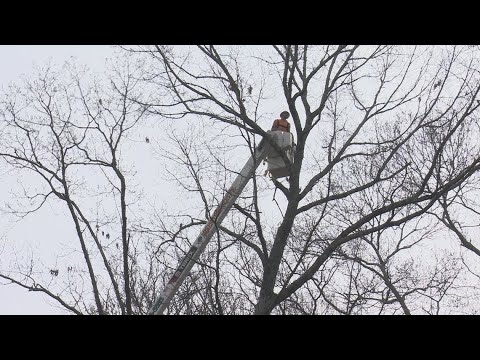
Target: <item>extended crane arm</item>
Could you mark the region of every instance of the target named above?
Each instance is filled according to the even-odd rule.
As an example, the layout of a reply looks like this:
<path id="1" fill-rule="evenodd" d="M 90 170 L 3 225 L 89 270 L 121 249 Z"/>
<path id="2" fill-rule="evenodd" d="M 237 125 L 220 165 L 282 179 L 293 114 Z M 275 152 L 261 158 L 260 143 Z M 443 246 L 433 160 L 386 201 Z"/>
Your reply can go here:
<path id="1" fill-rule="evenodd" d="M 270 145 L 266 143 L 266 139 L 262 139 L 252 155 L 242 169 L 209 220 L 205 225 L 197 238 L 189 250 L 179 264 L 173 275 L 148 313 L 158 315 L 162 314 L 169 304 L 174 295 L 204 250 L 206 246 L 216 231 L 216 227 L 220 225 L 254 173 L 257 168 L 262 161 L 267 156 Z"/>

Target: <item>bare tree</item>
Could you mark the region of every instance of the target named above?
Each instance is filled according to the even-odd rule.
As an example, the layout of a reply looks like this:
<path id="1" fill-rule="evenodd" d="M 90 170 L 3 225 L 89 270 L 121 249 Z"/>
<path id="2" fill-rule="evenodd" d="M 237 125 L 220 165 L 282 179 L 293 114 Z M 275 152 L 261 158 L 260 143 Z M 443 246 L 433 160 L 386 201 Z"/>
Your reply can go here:
<path id="1" fill-rule="evenodd" d="M 289 110 L 296 144 L 293 163 L 281 152 L 289 172 L 288 180 L 269 178 L 256 173 L 222 224 L 216 226 L 216 234 L 169 306 L 168 314 L 285 314 L 444 313 L 458 310 L 466 268 L 455 253 L 444 252 L 438 243 L 437 221 L 462 232 L 457 220 L 452 219 L 455 203 L 472 201 L 466 189 L 473 184 L 480 166 L 479 147 L 471 130 L 477 126 L 480 64 L 477 49 L 469 47 L 361 46 L 302 46 L 261 47 L 203 46 L 124 48 L 125 62 L 113 69 L 110 82 L 85 84 L 86 75 L 71 67 L 65 80 L 48 70 L 36 81 L 8 92 L 2 103 L 4 125 L 0 157 L 11 167 L 37 175 L 46 190 L 29 195 L 34 210 L 53 198 L 69 211 L 85 263 L 79 275 L 88 278 L 89 290 L 81 286 L 78 278 L 64 284 L 65 293 L 39 283 L 25 264 L 21 279 L 5 273 L 2 278 L 46 293 L 74 313 L 98 313 L 145 314 L 203 225 L 210 219 L 241 166 L 262 138 L 272 142 L 268 134 L 272 121 L 282 110 Z M 159 209 L 135 192 L 135 180 L 123 148 L 143 124 L 152 131 L 137 137 L 156 153 L 163 167 L 162 176 L 177 192 L 177 198 Z M 103 181 L 104 192 L 94 192 L 80 176 L 84 168 Z M 110 213 L 105 205 L 89 209 L 86 194 L 110 203 Z M 65 274 L 50 268 L 48 275 L 56 279 Z"/>
<path id="2" fill-rule="evenodd" d="M 467 47 L 405 47 L 387 46 L 367 47 L 343 46 L 274 46 L 271 50 L 246 48 L 205 46 L 173 48 L 157 46 L 126 50 L 150 62 L 149 71 L 158 71 L 143 80 L 159 92 L 139 101 L 154 113 L 170 119 L 184 119 L 188 123 L 202 117 L 211 132 L 191 148 L 201 148 L 201 141 L 219 141 L 219 137 L 236 136 L 237 149 L 249 147 L 252 152 L 260 137 L 268 138 L 267 131 L 274 115 L 265 118 L 267 104 L 271 101 L 278 113 L 286 108 L 291 113 L 296 144 L 293 164 L 289 164 L 289 184 L 273 179 L 272 183 L 284 196 L 284 209 L 276 222 L 265 218 L 265 205 L 258 200 L 269 186 L 258 177 L 235 207 L 235 211 L 219 229 L 225 241 L 237 240 L 230 253 L 223 253 L 227 262 L 217 274 L 227 279 L 232 272 L 241 279 L 235 286 L 253 306 L 246 311 L 261 314 L 284 312 L 286 302 L 292 303 L 309 292 L 309 283 L 315 280 L 327 262 L 348 244 L 383 233 L 387 229 L 399 229 L 413 221 L 421 227 L 427 213 L 441 213 L 437 202 L 453 190 L 458 189 L 480 168 L 478 152 L 454 168 L 445 160 L 458 135 L 475 121 L 478 110 L 478 62 L 474 49 Z M 216 185 L 206 172 L 185 160 L 185 165 L 192 174 L 187 191 L 199 193 L 205 208 L 216 201 L 205 201 L 205 194 L 215 194 Z M 387 271 L 383 257 L 377 254 L 378 275 L 401 306 L 405 296 L 420 291 L 411 284 L 396 295 L 390 280 L 381 270 Z M 240 165 L 227 160 L 223 164 L 228 178 Z M 350 262 L 349 278 L 353 279 L 356 270 L 363 262 Z M 445 283 L 451 283 L 456 275 L 452 274 Z M 408 306 L 403 304 L 403 313 L 409 313 Z M 461 147 L 476 146 L 464 143 Z M 210 216 L 206 210 L 204 220 Z"/>
<path id="3" fill-rule="evenodd" d="M 49 274 L 66 280 L 62 284 L 60 279 L 50 288 L 35 278 L 32 268 L 20 271 L 21 277 L 4 274 L 0 276 L 31 291 L 42 291 L 57 301 L 65 308 L 75 313 L 113 313 L 132 314 L 136 298 L 132 299 L 132 278 L 135 282 L 136 248 L 128 219 L 129 198 L 134 194 L 133 189 L 127 189 L 127 179 L 129 167 L 122 159 L 122 148 L 128 135 L 134 132 L 145 116 L 146 108 L 130 100 L 137 90 L 135 79 L 136 68 L 131 64 L 118 62 L 112 66 L 111 75 L 107 82 L 89 78 L 87 69 L 80 68 L 74 64 L 66 64 L 62 69 L 49 65 L 38 71 L 37 77 L 20 87 L 11 88 L 2 101 L 2 122 L 3 127 L 0 156 L 4 163 L 18 170 L 19 176 L 32 176 L 43 189 L 32 194 L 35 189 L 25 189 L 27 204 L 23 201 L 22 207 L 11 208 L 12 212 L 20 216 L 25 216 L 38 210 L 48 202 L 66 210 L 73 224 L 84 261 L 84 267 L 66 266 L 66 271 L 50 270 Z M 78 284 L 86 274 L 91 289 L 78 289 Z M 95 211 L 90 210 L 92 197 L 98 202 Z M 52 289 L 65 288 L 61 296 Z M 94 307 L 89 301 L 93 298 Z M 29 205 L 30 209 L 24 210 Z"/>

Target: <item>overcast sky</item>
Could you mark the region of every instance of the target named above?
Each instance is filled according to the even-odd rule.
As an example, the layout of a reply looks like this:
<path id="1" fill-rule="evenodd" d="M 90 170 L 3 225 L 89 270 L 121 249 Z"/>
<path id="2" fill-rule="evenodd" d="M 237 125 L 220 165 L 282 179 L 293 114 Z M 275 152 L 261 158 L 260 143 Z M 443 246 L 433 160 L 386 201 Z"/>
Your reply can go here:
<path id="1" fill-rule="evenodd" d="M 74 247 L 72 239 L 76 239 L 75 231 L 66 209 L 48 204 L 18 222 L 14 216 L 0 216 L 0 270 L 15 275 L 12 271 L 16 263 L 28 264 L 32 256 L 37 267 L 44 271 L 63 267 L 56 261 Z M 0 46 L 0 88 L 6 88 L 10 82 L 20 82 L 22 75 L 29 76 L 33 71 L 35 65 L 41 66 L 50 60 L 55 64 L 60 65 L 72 58 L 76 58 L 76 63 L 88 66 L 94 72 L 99 73 L 106 70 L 106 60 L 115 56 L 116 47 L 108 46 Z M 146 127 L 144 133 L 137 134 L 137 143 L 144 144 L 135 147 L 126 157 L 131 157 L 129 164 L 133 164 L 137 174 L 136 181 L 141 187 L 149 189 L 148 202 L 168 203 L 171 209 L 175 205 L 180 206 L 184 203 L 189 203 L 189 199 L 176 197 L 173 185 L 166 183 L 157 169 L 161 164 L 154 156 L 143 140 L 147 135 L 155 142 L 151 127 Z M 50 298 L 39 292 L 33 293 L 14 284 L 0 285 L 0 314 L 63 314 L 68 313 Z M 22 186 L 35 186 L 35 178 L 23 178 L 5 169 L 0 168 L 0 211 L 15 200 Z M 249 156 L 248 152 L 239 154 L 239 161 L 243 164 Z M 277 213 L 277 208 L 272 203 L 273 211 Z M 0 284 L 5 284 L 6 280 L 0 280 Z M 270 119 L 264 120 L 270 124 Z M 134 161 L 139 158 L 143 161 Z"/>
<path id="2" fill-rule="evenodd" d="M 36 264 L 49 276 L 48 269 L 58 269 L 66 266 L 55 262 L 74 247 L 72 240 L 76 239 L 75 229 L 66 209 L 55 207 L 49 203 L 26 218 L 16 222 L 4 214 L 5 204 L 16 200 L 19 185 L 31 186 L 36 179 L 17 176 L 0 165 L 0 222 L 0 272 L 12 271 L 11 263 L 20 263 L 27 264 L 32 255 Z M 111 46 L 80 46 L 76 45 L 54 46 L 24 46 L 0 45 L 0 90 L 7 87 L 9 83 L 20 81 L 22 75 L 28 76 L 33 70 L 35 65 L 41 66 L 49 60 L 58 65 L 75 58 L 77 63 L 88 66 L 94 73 L 103 73 L 106 68 L 106 60 L 114 56 L 115 48 Z M 160 176 L 156 168 L 162 168 L 162 163 L 152 155 L 158 128 L 154 128 L 153 122 L 129 137 L 129 146 L 123 155 L 126 162 L 135 174 L 135 182 L 139 189 L 148 189 L 145 205 L 157 206 L 157 199 L 169 205 L 169 209 L 174 213 L 174 207 L 184 208 L 183 204 L 188 204 L 190 198 L 176 196 L 173 184 Z M 39 292 L 33 293 L 13 284 L 9 284 L 0 278 L 0 315 L 11 314 L 64 314 L 68 313 L 51 299 Z M 260 110 L 265 115 L 258 124 L 266 129 L 277 114 L 287 109 L 286 104 L 278 102 L 278 98 L 267 94 L 266 106 Z M 274 203 L 271 196 L 275 194 L 272 184 L 270 193 L 266 192 L 262 196 L 269 205 L 264 207 L 263 219 L 274 222 L 277 214 L 286 202 L 279 193 Z M 437 236 L 435 243 L 437 248 L 450 246 L 450 240 L 444 236 Z M 234 157 L 242 166 L 250 152 L 237 152 Z M 204 208 L 200 207 L 199 213 L 191 216 L 202 217 Z M 167 128 L 169 124 L 165 118 L 161 126 Z M 203 131 L 202 122 L 198 121 L 197 128 Z M 363 92 L 376 89 L 364 86 Z M 56 247 L 60 246 L 64 252 L 59 254 Z M 260 49 L 254 48 L 250 50 L 256 53 Z M 189 128 L 189 136 L 195 132 Z M 260 167 L 260 174 L 266 169 Z M 116 235 L 110 231 L 113 240 Z M 270 181 L 264 176 L 265 183 Z M 132 210 L 131 217 L 136 216 Z M 274 86 L 271 91 L 276 92 Z"/>
<path id="3" fill-rule="evenodd" d="M 0 45 L 0 87 L 6 87 L 9 83 L 18 81 L 21 75 L 31 73 L 34 65 L 41 65 L 50 59 L 54 62 L 60 64 L 72 57 L 77 58 L 79 63 L 89 66 L 93 72 L 102 72 L 105 68 L 105 60 L 113 54 L 115 50 L 112 46 L 63 45 L 49 46 Z M 54 302 L 39 294 L 34 294 L 15 285 L 0 286 L 0 314 L 64 314 L 64 311 L 48 304 Z M 0 236 L 8 236 L 8 240 L 22 242 L 23 238 L 35 232 L 35 225 L 40 223 L 52 227 L 55 223 L 55 218 L 62 214 L 55 214 L 47 219 L 41 213 L 30 218 L 25 222 L 6 225 L 5 221 L 0 221 Z M 8 192 L 8 188 L 12 181 L 0 171 L 0 188 L 0 206 L 4 205 Z M 66 229 L 58 228 L 58 232 L 69 231 Z M 48 241 L 48 239 L 39 239 L 39 241 Z"/>

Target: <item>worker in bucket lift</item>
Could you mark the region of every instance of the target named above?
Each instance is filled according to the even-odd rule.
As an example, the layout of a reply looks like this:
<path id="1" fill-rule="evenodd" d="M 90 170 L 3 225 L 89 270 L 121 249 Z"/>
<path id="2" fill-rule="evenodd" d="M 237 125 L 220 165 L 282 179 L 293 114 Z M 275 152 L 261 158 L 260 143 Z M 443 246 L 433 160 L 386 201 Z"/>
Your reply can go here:
<path id="1" fill-rule="evenodd" d="M 271 130 L 271 131 L 275 131 L 278 130 L 286 132 L 290 132 L 290 125 L 288 121 L 287 122 L 288 117 L 289 119 L 290 113 L 286 111 L 283 111 L 280 115 L 280 119 L 278 119 L 274 120 Z"/>

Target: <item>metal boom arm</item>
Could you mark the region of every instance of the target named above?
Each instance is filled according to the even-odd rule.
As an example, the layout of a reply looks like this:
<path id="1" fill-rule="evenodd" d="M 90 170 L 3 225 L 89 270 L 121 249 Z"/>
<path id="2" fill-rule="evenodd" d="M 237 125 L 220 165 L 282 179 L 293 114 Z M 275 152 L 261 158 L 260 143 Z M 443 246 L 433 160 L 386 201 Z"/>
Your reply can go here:
<path id="1" fill-rule="evenodd" d="M 209 220 L 205 225 L 194 243 L 179 264 L 176 270 L 166 286 L 154 303 L 148 314 L 161 315 L 168 306 L 171 300 L 200 256 L 203 252 L 206 246 L 216 231 L 216 227 L 220 225 L 254 173 L 256 169 L 267 154 L 267 148 L 270 146 L 264 146 L 266 139 L 262 139 L 252 155 L 242 169 Z"/>

